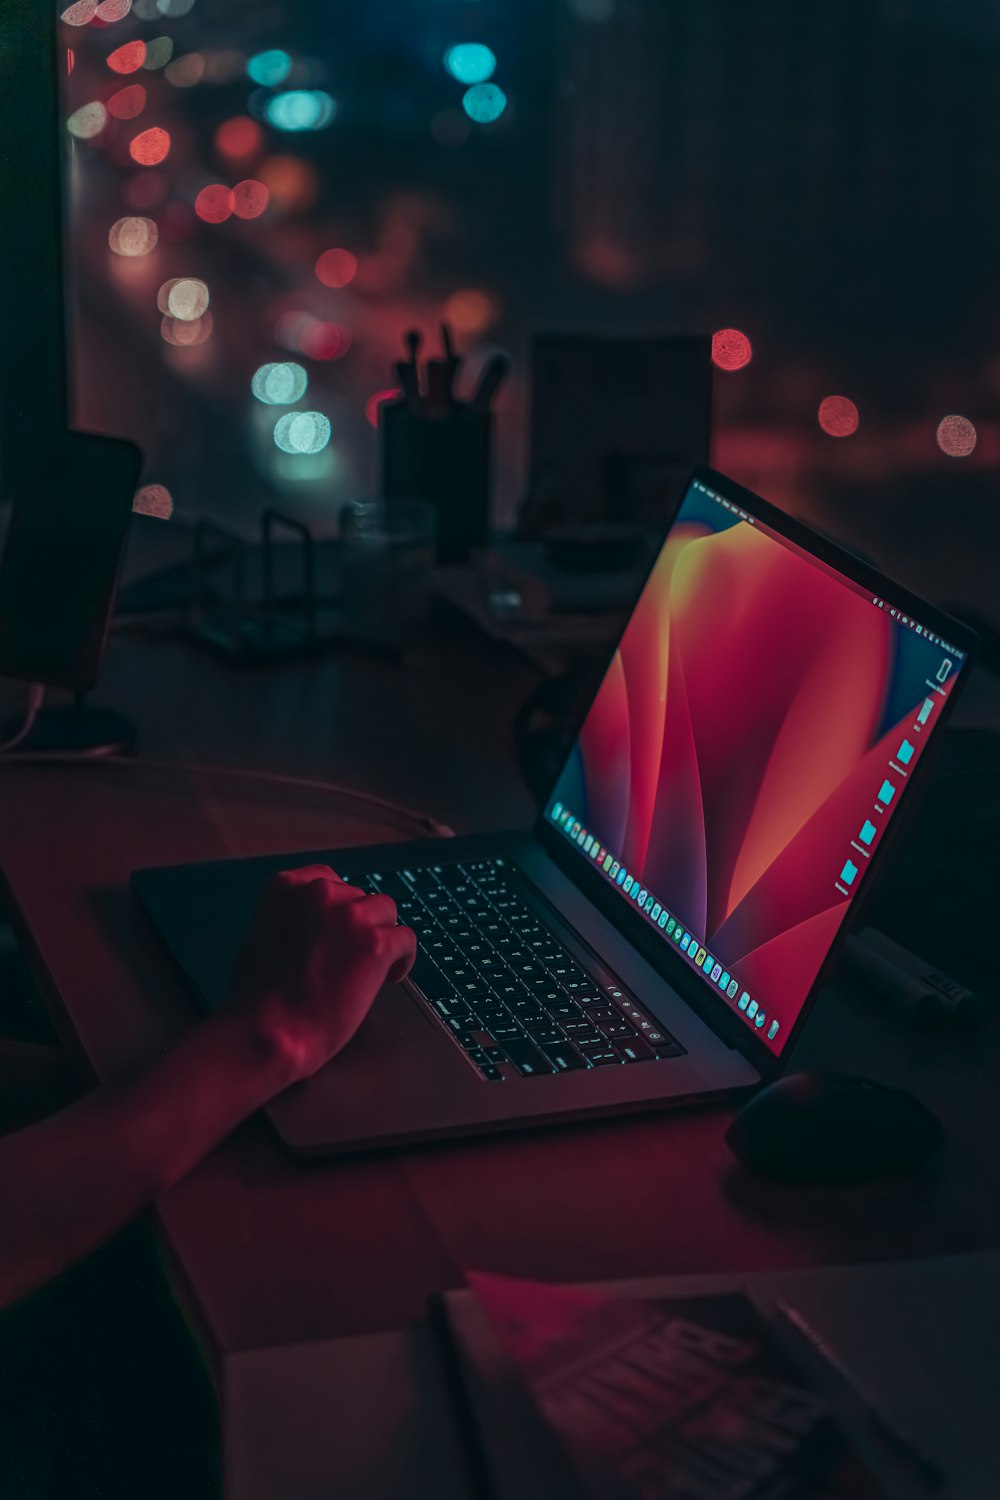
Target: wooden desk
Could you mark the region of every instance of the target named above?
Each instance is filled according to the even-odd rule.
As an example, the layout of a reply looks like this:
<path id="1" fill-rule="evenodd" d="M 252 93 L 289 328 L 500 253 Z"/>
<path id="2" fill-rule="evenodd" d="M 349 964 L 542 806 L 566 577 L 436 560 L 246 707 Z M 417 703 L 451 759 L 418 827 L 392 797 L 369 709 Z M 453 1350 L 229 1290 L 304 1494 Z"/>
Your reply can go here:
<path id="1" fill-rule="evenodd" d="M 718 1108 L 410 1152 L 345 1164 L 305 1164 L 286 1158 L 261 1120 L 242 1129 L 158 1205 L 163 1232 L 212 1354 L 385 1330 L 420 1321 L 428 1292 L 458 1284 L 467 1266 L 548 1278 L 594 1280 L 670 1273 L 748 1270 L 989 1247 L 1000 1243 L 1000 1202 L 988 1187 L 1000 1125 L 1000 1024 L 932 1040 L 878 1015 L 854 995 L 831 989 L 822 999 L 797 1051 L 796 1064 L 818 1060 L 913 1087 L 942 1116 L 950 1138 L 938 1161 L 913 1177 L 851 1189 L 790 1191 L 749 1183 L 733 1168 L 722 1137 L 730 1111 Z M 0 864 L 18 926 L 56 1016 L 81 1045 L 100 1079 L 118 1077 L 196 1021 L 194 1007 L 126 888 L 129 873 L 140 865 L 386 839 L 391 830 L 357 822 L 319 793 L 122 767 L 10 768 L 0 769 Z M 512 769 L 507 724 L 526 683 L 523 669 L 507 659 L 444 647 L 435 668 L 418 675 L 340 658 L 282 673 L 235 674 L 174 648 L 121 640 L 114 647 L 101 697 L 138 714 L 147 754 L 184 748 L 191 756 L 336 777 L 426 808 L 462 828 L 513 823 L 530 811 Z"/>

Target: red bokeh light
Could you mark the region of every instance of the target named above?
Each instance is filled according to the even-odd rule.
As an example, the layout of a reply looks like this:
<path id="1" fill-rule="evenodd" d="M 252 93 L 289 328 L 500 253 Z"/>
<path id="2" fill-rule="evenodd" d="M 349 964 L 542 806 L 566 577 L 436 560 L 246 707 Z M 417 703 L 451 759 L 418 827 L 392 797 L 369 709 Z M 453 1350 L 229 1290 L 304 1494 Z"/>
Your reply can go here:
<path id="1" fill-rule="evenodd" d="M 263 132 L 259 124 L 248 116 L 237 116 L 223 122 L 216 130 L 214 140 L 216 150 L 225 159 L 238 162 L 248 160 L 259 153 L 263 145 Z"/>
<path id="2" fill-rule="evenodd" d="M 135 84 L 121 89 L 111 96 L 106 106 L 109 114 L 120 120 L 129 120 L 138 116 L 145 107 L 147 97 L 145 88 L 141 85 Z"/>
<path id="3" fill-rule="evenodd" d="M 66 55 L 67 75 L 72 74 L 75 64 L 75 51 L 71 48 L 67 50 Z"/>
<path id="4" fill-rule="evenodd" d="M 744 368 L 751 361 L 753 353 L 750 340 L 745 334 L 735 328 L 727 328 L 716 331 L 712 338 L 712 359 L 716 366 L 724 371 L 731 372 Z"/>
<path id="5" fill-rule="evenodd" d="M 136 40 L 125 44 L 113 51 L 107 58 L 107 65 L 112 71 L 122 74 L 132 73 L 142 67 L 146 57 L 146 43 L 140 40 Z"/>
<path id="6" fill-rule="evenodd" d="M 270 194 L 266 185 L 254 179 L 247 179 L 236 184 L 233 193 L 234 214 L 244 220 L 257 218 L 265 211 L 270 200 Z"/>
<path id="7" fill-rule="evenodd" d="M 231 216 L 234 210 L 234 197 L 233 190 L 223 184 L 211 184 L 201 190 L 195 200 L 195 212 L 199 218 L 208 223 L 216 224 L 224 222 Z"/>
<path id="8" fill-rule="evenodd" d="M 299 346 L 302 353 L 309 358 L 319 361 L 328 361 L 341 358 L 347 353 L 351 343 L 351 333 L 342 326 L 332 322 L 314 321 L 301 330 Z"/>
<path id="9" fill-rule="evenodd" d="M 952 414 L 943 418 L 938 426 L 936 435 L 938 446 L 948 456 L 958 458 L 970 456 L 977 444 L 977 433 L 974 424 L 968 419 L 960 415 Z"/>
<path id="10" fill-rule="evenodd" d="M 349 251 L 335 248 L 326 251 L 320 255 L 315 264 L 315 273 L 319 281 L 327 287 L 337 289 L 347 286 L 355 277 L 358 267 L 357 258 Z"/>
<path id="11" fill-rule="evenodd" d="M 156 165 L 166 159 L 170 149 L 170 134 L 160 127 L 153 127 L 136 135 L 129 147 L 131 157 L 142 166 Z"/>
<path id="12" fill-rule="evenodd" d="M 859 414 L 857 406 L 848 398 L 836 394 L 825 398 L 821 401 L 818 411 L 819 426 L 830 436 L 841 438 L 849 436 L 857 431 L 859 424 Z"/>
<path id="13" fill-rule="evenodd" d="M 365 406 L 365 412 L 366 418 L 371 426 L 377 429 L 379 422 L 379 409 L 384 402 L 397 399 L 402 393 L 399 387 L 383 389 L 375 392 L 368 399 Z"/>

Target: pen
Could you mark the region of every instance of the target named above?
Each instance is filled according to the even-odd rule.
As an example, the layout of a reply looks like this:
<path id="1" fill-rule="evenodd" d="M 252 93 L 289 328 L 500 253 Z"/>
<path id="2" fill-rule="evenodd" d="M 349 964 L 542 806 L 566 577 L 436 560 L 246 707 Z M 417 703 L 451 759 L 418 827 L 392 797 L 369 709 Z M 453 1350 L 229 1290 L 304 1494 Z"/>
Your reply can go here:
<path id="1" fill-rule="evenodd" d="M 496 354 L 488 361 L 483 371 L 472 403 L 473 409 L 482 412 L 488 411 L 499 387 L 506 377 L 511 363 L 505 354 Z"/>
<path id="2" fill-rule="evenodd" d="M 783 1299 L 775 1298 L 774 1308 L 780 1318 L 797 1333 L 828 1368 L 832 1370 L 863 1408 L 867 1422 L 887 1448 L 916 1467 L 928 1487 L 938 1489 L 945 1483 L 945 1475 L 938 1465 L 923 1453 L 911 1437 L 884 1414 L 874 1399 L 825 1340 L 812 1326 L 798 1309 Z"/>

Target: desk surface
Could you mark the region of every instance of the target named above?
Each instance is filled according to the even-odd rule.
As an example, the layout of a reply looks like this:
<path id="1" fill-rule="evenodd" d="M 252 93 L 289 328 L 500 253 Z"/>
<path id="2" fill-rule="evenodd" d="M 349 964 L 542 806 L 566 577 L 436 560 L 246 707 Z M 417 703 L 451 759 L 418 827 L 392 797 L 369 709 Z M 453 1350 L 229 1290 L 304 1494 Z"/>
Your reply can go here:
<path id="1" fill-rule="evenodd" d="M 749 1182 L 733 1166 L 722 1137 L 730 1112 L 721 1107 L 409 1152 L 343 1164 L 303 1163 L 287 1159 L 261 1119 L 240 1130 L 158 1205 L 165 1236 L 213 1353 L 393 1329 L 422 1319 L 427 1293 L 461 1283 L 466 1266 L 554 1279 L 592 1280 L 686 1272 L 750 1270 L 991 1247 L 1000 1243 L 1000 1201 L 988 1188 L 1000 1126 L 1000 1024 L 929 1040 L 834 987 L 824 994 L 797 1050 L 795 1063 L 846 1067 L 910 1087 L 940 1114 L 948 1132 L 947 1147 L 928 1169 L 909 1178 L 851 1189 L 788 1191 Z M 56 1015 L 79 1042 L 101 1080 L 120 1076 L 196 1020 L 192 1004 L 127 890 L 128 874 L 142 865 L 396 838 L 399 832 L 362 822 L 324 794 L 172 771 L 102 766 L 53 769 L 10 766 L 0 769 L 0 865 L 23 939 Z M 143 751 L 337 778 L 428 809 L 461 829 L 523 822 L 530 808 L 513 769 L 508 724 L 529 680 L 514 660 L 448 639 L 422 669 L 404 670 L 343 658 L 279 673 L 235 674 L 172 646 L 118 640 L 99 697 L 135 713 L 143 727 Z"/>

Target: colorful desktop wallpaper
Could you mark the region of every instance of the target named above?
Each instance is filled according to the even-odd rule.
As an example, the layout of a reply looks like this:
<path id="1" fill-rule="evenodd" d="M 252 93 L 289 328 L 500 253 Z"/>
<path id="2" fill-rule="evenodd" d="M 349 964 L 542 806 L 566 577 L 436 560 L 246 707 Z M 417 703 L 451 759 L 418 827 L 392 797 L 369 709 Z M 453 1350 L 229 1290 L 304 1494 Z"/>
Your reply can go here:
<path id="1" fill-rule="evenodd" d="M 744 520 L 692 487 L 623 637 L 550 803 L 560 802 L 704 945 L 779 1026 L 775 1037 L 759 1033 L 777 1053 L 786 1039 L 842 921 L 958 675 L 960 655 L 940 688 L 934 678 L 946 654 L 940 646 L 876 606 L 868 595 L 759 525 Z M 928 694 L 935 704 L 925 725 L 917 721 Z M 878 800 L 887 778 L 892 787 L 886 803 Z"/>

